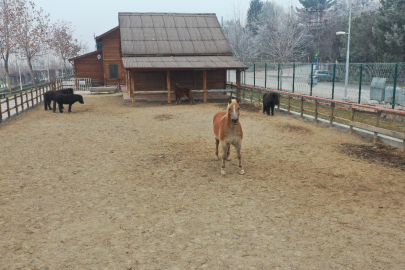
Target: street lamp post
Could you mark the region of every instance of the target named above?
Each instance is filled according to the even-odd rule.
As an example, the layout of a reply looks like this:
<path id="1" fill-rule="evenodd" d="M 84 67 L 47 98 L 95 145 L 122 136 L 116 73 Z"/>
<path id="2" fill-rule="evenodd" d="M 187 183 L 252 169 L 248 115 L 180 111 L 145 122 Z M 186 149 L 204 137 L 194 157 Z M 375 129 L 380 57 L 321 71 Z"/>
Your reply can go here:
<path id="1" fill-rule="evenodd" d="M 351 11 L 352 1 L 350 1 L 349 8 L 349 20 L 348 33 L 347 33 L 343 31 L 336 32 L 336 35 L 342 35 L 347 34 L 348 36 L 347 50 L 346 59 L 346 65 L 345 82 L 345 86 L 344 97 L 343 99 L 347 101 L 348 99 L 347 86 L 348 88 L 348 78 L 349 60 L 349 56 L 350 38 L 351 20 Z"/>

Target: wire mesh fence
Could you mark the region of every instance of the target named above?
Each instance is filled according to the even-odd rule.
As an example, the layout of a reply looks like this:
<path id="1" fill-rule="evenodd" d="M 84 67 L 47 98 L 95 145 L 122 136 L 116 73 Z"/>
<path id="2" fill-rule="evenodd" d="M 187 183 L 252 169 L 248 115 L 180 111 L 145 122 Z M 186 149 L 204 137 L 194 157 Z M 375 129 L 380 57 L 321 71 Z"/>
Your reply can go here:
<path id="1" fill-rule="evenodd" d="M 363 104 L 373 104 L 381 107 L 401 109 L 405 109 L 405 64 L 380 63 L 368 64 L 349 64 L 347 85 L 345 81 L 346 73 L 346 64 L 320 64 L 316 66 L 312 64 L 304 63 L 245 63 L 249 68 L 242 72 L 241 83 L 245 85 L 255 86 L 314 96 L 336 100 L 342 100 L 354 103 Z M 228 83 L 236 83 L 236 71 L 228 71 Z"/>

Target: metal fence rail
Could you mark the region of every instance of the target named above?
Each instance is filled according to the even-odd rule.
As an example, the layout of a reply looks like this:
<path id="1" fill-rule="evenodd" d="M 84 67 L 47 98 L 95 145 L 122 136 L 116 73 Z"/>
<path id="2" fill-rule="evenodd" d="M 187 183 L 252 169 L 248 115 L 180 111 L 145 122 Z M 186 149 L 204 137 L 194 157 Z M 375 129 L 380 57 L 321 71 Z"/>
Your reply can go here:
<path id="1" fill-rule="evenodd" d="M 242 72 L 241 82 L 245 85 L 255 86 L 301 94 L 360 104 L 376 105 L 382 107 L 388 107 L 400 109 L 405 109 L 405 64 L 349 64 L 347 95 L 345 98 L 345 75 L 346 71 L 345 64 L 320 64 L 316 66 L 306 63 L 245 63 L 249 68 Z M 382 98 L 378 99 L 372 99 L 373 87 L 373 80 L 379 78 L 385 79 Z M 229 70 L 227 78 L 228 83 L 236 83 L 236 70 Z M 328 72 L 329 75 L 309 75 L 323 71 Z M 395 102 L 393 102 L 393 96 L 395 96 Z"/>

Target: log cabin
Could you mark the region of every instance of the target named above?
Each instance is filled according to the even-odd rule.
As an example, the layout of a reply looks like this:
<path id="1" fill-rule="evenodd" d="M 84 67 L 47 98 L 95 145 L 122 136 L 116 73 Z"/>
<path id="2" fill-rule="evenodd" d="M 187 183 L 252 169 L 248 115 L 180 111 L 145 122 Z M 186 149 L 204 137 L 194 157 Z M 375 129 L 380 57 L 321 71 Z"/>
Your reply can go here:
<path id="1" fill-rule="evenodd" d="M 226 74 L 229 69 L 237 70 L 238 85 L 240 85 L 240 71 L 247 69 L 245 65 L 233 57 L 231 49 L 215 14 L 164 13 L 119 13 L 119 23 L 121 52 L 127 86 L 133 103 L 139 91 L 167 91 L 169 104 L 174 97 L 171 93 L 176 82 L 182 87 L 188 87 L 193 90 L 202 90 L 204 102 L 207 98 L 207 89 L 226 89 Z"/>
<path id="2" fill-rule="evenodd" d="M 97 50 L 93 52 L 89 53 L 69 59 L 74 67 L 75 78 L 91 78 L 92 80 L 93 86 L 102 85 L 110 85 L 125 84 L 124 73 L 120 49 L 120 34 L 119 27 L 116 27 L 95 38 L 96 46 Z"/>

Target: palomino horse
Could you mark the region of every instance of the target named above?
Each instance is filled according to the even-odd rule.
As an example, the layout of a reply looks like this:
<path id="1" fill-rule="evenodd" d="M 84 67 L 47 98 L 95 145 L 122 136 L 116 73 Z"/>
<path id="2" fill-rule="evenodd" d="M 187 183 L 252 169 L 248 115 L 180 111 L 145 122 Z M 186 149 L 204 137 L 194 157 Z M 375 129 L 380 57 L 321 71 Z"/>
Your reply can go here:
<path id="1" fill-rule="evenodd" d="M 227 111 L 223 111 L 216 113 L 213 119 L 213 125 L 216 142 L 216 156 L 219 160 L 218 153 L 218 146 L 220 141 L 223 152 L 222 155 L 222 163 L 221 174 L 224 175 L 226 174 L 225 169 L 225 159 L 230 160 L 229 156 L 230 150 L 230 145 L 234 145 L 236 149 L 239 162 L 240 175 L 245 173 L 242 167 L 241 158 L 241 146 L 243 135 L 242 127 L 239 120 L 239 99 L 231 99 L 228 103 Z"/>

